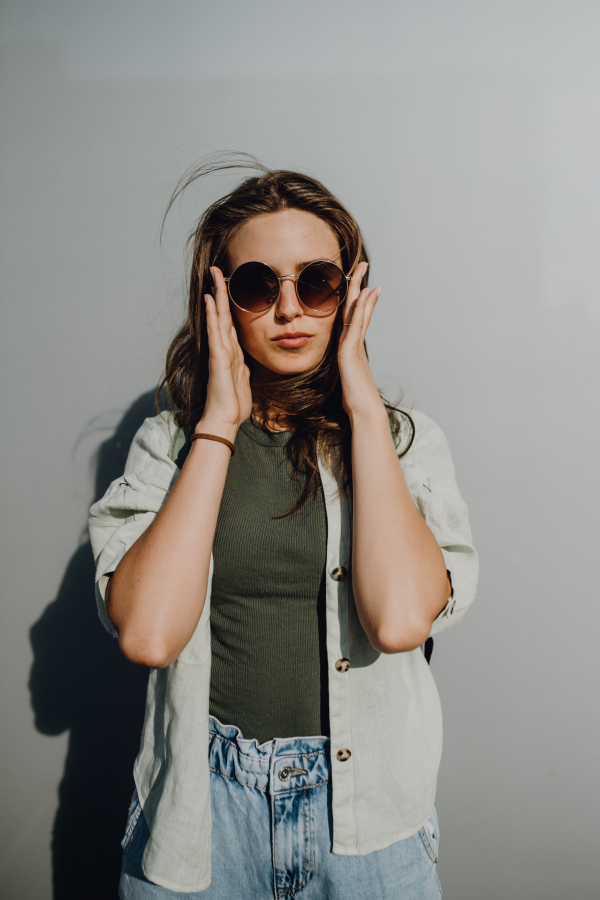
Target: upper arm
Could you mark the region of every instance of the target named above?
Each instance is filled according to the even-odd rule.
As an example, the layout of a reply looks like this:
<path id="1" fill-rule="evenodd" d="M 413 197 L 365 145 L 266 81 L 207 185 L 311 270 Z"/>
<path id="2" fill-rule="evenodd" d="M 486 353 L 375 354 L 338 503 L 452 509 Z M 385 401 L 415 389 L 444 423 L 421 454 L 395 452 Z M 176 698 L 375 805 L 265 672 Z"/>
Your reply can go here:
<path id="1" fill-rule="evenodd" d="M 467 508 L 459 492 L 456 482 L 454 466 L 447 441 L 441 429 L 423 413 L 411 412 L 415 427 L 415 436 L 410 450 L 400 461 L 412 497 L 441 548 L 449 575 L 451 591 L 447 604 L 434 621 L 431 631 L 433 635 L 456 623 L 463 617 L 475 596 L 479 573 L 478 556 L 473 544 Z"/>
<path id="2" fill-rule="evenodd" d="M 169 455 L 169 450 L 175 428 L 171 418 L 164 414 L 150 419 L 146 419 L 134 437 L 127 460 L 123 476 L 112 482 L 105 494 L 90 510 L 89 525 L 89 534 L 96 565 L 96 597 L 100 619 L 109 632 L 116 636 L 117 632 L 106 610 L 106 590 L 110 575 L 114 572 L 124 555 L 151 523 L 159 510 L 176 479 L 179 471 Z"/>

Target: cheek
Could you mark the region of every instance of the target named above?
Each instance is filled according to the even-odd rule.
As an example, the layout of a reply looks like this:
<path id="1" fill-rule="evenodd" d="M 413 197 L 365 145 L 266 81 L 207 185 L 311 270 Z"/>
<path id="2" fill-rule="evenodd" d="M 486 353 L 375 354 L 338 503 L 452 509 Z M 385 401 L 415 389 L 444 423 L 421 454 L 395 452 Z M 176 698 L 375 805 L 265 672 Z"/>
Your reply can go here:
<path id="1" fill-rule="evenodd" d="M 334 329 L 336 321 L 339 317 L 339 311 L 327 318 L 322 320 L 321 325 L 322 331 L 325 336 L 329 337 Z"/>
<path id="2" fill-rule="evenodd" d="M 338 313 L 334 314 L 329 317 L 318 320 L 318 325 L 316 329 L 314 327 L 310 330 L 316 331 L 321 344 L 327 344 L 336 326 L 336 322 L 340 314 Z"/>
<path id="3" fill-rule="evenodd" d="M 236 329 L 238 340 L 243 349 L 256 358 L 265 358 L 273 348 L 270 339 L 277 331 L 282 331 L 281 327 L 268 319 L 268 315 L 261 317 L 250 316 L 232 306 L 231 311 L 233 321 Z M 338 310 L 337 314 L 326 317 L 306 317 L 301 321 L 297 320 L 294 327 L 301 331 L 307 331 L 314 334 L 316 339 L 315 352 L 319 347 L 319 352 L 323 352 L 329 341 L 336 324 L 336 318 L 342 314 Z"/>
<path id="4" fill-rule="evenodd" d="M 245 349 L 256 340 L 256 327 L 253 327 L 253 324 L 244 320 L 243 312 L 241 315 L 237 310 L 232 309 L 232 318 L 240 345 Z"/>

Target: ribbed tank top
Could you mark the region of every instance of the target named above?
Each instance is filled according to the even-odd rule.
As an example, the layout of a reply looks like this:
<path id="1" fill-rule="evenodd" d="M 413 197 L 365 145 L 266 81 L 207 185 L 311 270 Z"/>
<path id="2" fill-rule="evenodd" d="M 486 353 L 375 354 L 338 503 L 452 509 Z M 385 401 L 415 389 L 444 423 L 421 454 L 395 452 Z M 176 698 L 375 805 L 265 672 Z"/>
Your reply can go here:
<path id="1" fill-rule="evenodd" d="M 291 433 L 265 432 L 252 418 L 242 425 L 236 437 L 236 452 L 230 462 L 217 523 L 213 548 L 214 568 L 211 601 L 211 627 L 212 661 L 209 712 L 223 723 L 238 726 L 245 738 L 254 738 L 260 743 L 276 737 L 310 736 L 329 733 L 325 636 L 324 574 L 326 558 L 326 514 L 322 491 L 295 513 L 277 518 L 295 505 L 305 485 L 305 476 L 294 474 L 285 449 Z"/>

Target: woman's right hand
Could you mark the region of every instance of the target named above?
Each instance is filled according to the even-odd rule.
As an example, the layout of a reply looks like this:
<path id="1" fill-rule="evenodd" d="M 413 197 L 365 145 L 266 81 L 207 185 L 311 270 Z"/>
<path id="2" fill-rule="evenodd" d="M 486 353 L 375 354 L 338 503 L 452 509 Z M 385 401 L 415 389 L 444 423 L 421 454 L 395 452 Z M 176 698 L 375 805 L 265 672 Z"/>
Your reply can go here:
<path id="1" fill-rule="evenodd" d="M 227 437 L 236 433 L 239 425 L 250 417 L 252 409 L 252 399 L 249 368 L 245 363 L 243 353 L 231 315 L 226 283 L 220 269 L 215 266 L 210 269 L 215 287 L 215 297 L 205 294 L 205 302 L 209 349 L 209 376 L 206 403 L 202 417 L 196 428 L 197 432 L 210 430 Z"/>
<path id="2" fill-rule="evenodd" d="M 154 668 L 161 668 L 173 662 L 192 638 L 203 610 L 206 597 L 214 535 L 231 454 L 221 443 L 198 440 L 192 447 L 174 485 L 150 525 L 127 551 L 112 575 L 108 612 L 118 631 L 120 648 L 129 660 Z M 252 408 L 249 373 L 231 316 L 225 281 L 219 269 L 212 268 L 216 300 L 210 295 L 205 296 L 209 350 L 209 375 L 205 411 L 195 430 L 225 438 L 234 443 L 239 425 L 250 417 Z"/>
<path id="3" fill-rule="evenodd" d="M 146 529 L 124 555 L 111 578 L 107 610 L 118 632 L 120 648 L 129 660 L 154 668 L 161 668 L 173 662 L 188 644 L 198 624 L 206 598 L 213 541 L 231 454 L 220 442 L 196 441 L 160 509 Z M 216 300 L 209 295 L 205 298 L 209 347 L 209 376 L 205 411 L 195 430 L 234 441 L 239 425 L 251 415 L 252 403 L 249 374 L 231 317 L 225 281 L 219 269 L 212 268 Z"/>

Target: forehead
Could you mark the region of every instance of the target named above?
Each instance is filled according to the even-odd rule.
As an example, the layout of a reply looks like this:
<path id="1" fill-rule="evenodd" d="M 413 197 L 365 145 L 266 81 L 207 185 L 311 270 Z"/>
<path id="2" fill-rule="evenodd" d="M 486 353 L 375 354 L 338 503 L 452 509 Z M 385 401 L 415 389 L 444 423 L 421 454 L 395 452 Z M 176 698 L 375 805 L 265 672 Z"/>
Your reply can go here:
<path id="1" fill-rule="evenodd" d="M 308 212 L 292 209 L 254 217 L 242 226 L 229 245 L 228 252 L 230 264 L 234 268 L 247 261 L 254 260 L 265 262 L 277 271 L 282 270 L 281 274 L 297 268 L 309 261 L 319 259 L 329 259 L 336 262 L 340 261 L 340 251 L 337 237 L 329 225 L 318 217 Z"/>

